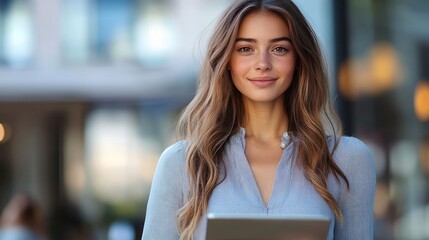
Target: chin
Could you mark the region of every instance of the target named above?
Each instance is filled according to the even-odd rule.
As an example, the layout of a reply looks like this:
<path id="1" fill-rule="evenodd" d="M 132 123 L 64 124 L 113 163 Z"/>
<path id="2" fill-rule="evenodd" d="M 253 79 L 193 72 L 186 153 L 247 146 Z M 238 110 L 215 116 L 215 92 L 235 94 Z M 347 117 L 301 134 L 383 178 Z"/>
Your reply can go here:
<path id="1" fill-rule="evenodd" d="M 257 103 L 273 103 L 278 101 L 280 100 L 278 99 L 282 97 L 277 97 L 278 98 L 271 96 L 255 96 L 251 97 L 248 97 L 246 98 L 252 102 Z M 282 99 L 281 100 L 282 102 Z"/>

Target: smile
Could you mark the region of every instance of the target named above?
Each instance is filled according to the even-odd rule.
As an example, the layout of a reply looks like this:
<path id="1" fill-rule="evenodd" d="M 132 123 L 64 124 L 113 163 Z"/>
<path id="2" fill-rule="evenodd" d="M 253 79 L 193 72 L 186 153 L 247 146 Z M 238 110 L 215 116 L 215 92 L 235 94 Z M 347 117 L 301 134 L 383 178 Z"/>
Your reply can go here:
<path id="1" fill-rule="evenodd" d="M 276 78 L 268 77 L 256 77 L 258 78 L 253 78 L 249 79 L 251 83 L 259 87 L 267 87 L 273 84 L 274 84 L 277 79 Z"/>

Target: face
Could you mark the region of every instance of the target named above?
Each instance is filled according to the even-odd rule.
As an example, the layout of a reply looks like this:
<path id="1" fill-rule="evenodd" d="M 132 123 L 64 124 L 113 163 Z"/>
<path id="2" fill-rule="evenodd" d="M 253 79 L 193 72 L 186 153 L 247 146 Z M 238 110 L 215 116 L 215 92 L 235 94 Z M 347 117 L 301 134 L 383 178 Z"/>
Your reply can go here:
<path id="1" fill-rule="evenodd" d="M 241 22 L 232 55 L 229 64 L 230 69 L 234 85 L 241 93 L 243 97 L 243 101 L 260 102 L 278 102 L 283 103 L 283 95 L 290 85 L 295 71 L 296 54 L 290 39 L 290 32 L 288 27 L 284 20 L 276 14 L 266 11 L 260 11 L 247 15 Z"/>

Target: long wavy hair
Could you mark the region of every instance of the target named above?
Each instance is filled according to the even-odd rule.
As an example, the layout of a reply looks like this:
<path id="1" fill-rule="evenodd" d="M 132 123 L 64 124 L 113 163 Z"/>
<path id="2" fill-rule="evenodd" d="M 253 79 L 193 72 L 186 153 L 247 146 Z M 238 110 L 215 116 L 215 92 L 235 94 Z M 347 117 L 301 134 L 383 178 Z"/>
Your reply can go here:
<path id="1" fill-rule="evenodd" d="M 178 213 L 178 226 L 181 239 L 192 239 L 192 235 L 200 220 L 207 210 L 208 202 L 213 190 L 220 181 L 220 170 L 223 165 L 223 150 L 230 136 L 238 132 L 240 128 L 244 123 L 245 111 L 240 93 L 235 87 L 228 69 L 228 65 L 240 24 L 247 15 L 256 11 L 269 11 L 279 15 L 290 28 L 291 40 L 297 54 L 297 68 L 290 86 L 284 94 L 284 109 L 288 119 L 288 130 L 292 137 L 297 155 L 297 159 L 303 168 L 305 176 L 329 206 L 339 221 L 343 223 L 343 217 L 338 204 L 327 188 L 327 177 L 331 172 L 339 182 L 341 177 L 349 187 L 346 176 L 335 163 L 332 156 L 338 143 L 337 136 L 341 134 L 341 124 L 330 102 L 326 69 L 317 38 L 313 30 L 295 4 L 289 0 L 240 0 L 234 2 L 224 13 L 218 22 L 209 41 L 207 52 L 200 74 L 196 95 L 183 112 L 178 123 L 178 132 L 187 141 L 186 154 L 187 168 L 189 179 L 189 192 L 185 203 Z M 333 150 L 329 150 L 326 135 L 329 132 L 334 135 L 335 143 Z"/>

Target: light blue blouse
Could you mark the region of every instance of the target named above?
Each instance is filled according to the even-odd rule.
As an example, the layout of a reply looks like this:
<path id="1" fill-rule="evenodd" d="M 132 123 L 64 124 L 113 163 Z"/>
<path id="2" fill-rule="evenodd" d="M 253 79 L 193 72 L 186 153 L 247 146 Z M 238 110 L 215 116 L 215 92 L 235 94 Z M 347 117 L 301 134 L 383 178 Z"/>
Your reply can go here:
<path id="1" fill-rule="evenodd" d="M 218 213 L 227 214 L 236 213 L 270 215 L 292 215 L 303 214 L 320 215 L 330 219 L 330 227 L 327 239 L 339 239 L 344 240 L 353 239 L 360 240 L 373 239 L 373 206 L 376 180 L 375 165 L 372 154 L 366 145 L 358 139 L 351 137 L 341 137 L 339 144 L 333 156 L 335 161 L 347 177 L 350 185 L 349 192 L 342 178 L 339 183 L 334 176 L 330 175 L 327 182 L 328 189 L 339 204 L 345 220 L 342 225 L 336 221 L 334 214 L 312 185 L 305 177 L 295 158 L 294 143 L 289 144 L 284 150 L 277 167 L 272 194 L 267 205 L 263 202 L 245 154 L 245 130 L 241 128 L 241 131 L 230 138 L 224 153 L 224 159 L 227 172 L 225 180 L 215 188 L 209 200 L 207 213 Z M 150 193 L 143 232 L 142 240 L 168 240 L 179 239 L 176 222 L 178 210 L 184 205 L 188 188 L 185 157 L 185 142 L 181 141 L 166 149 L 161 156 L 156 169 Z M 194 239 L 200 240 L 205 238 L 207 219 L 203 217 L 194 233 Z M 328 137 L 328 145 L 333 148 L 333 137 Z"/>

